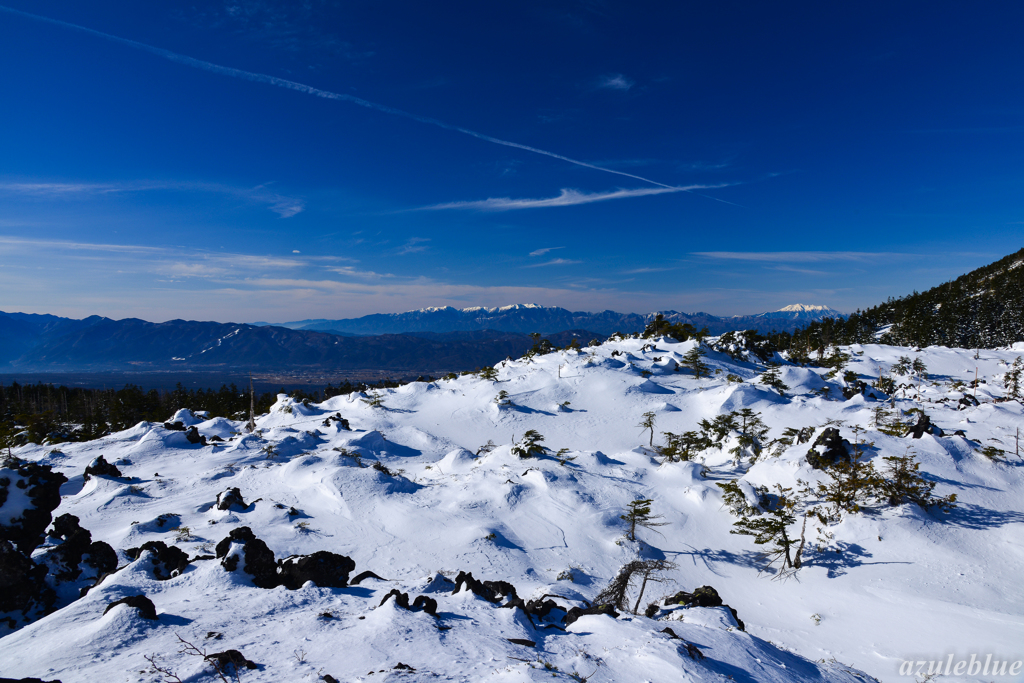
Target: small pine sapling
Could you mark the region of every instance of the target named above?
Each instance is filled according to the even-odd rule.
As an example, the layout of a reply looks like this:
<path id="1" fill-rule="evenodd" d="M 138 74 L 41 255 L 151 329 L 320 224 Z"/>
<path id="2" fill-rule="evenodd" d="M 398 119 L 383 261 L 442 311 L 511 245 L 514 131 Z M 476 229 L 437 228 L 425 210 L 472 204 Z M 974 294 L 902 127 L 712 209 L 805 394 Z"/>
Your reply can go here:
<path id="1" fill-rule="evenodd" d="M 665 462 L 689 461 L 698 453 L 713 446 L 713 442 L 706 436 L 694 431 L 688 431 L 681 434 L 675 434 L 671 432 L 663 432 L 666 444 L 654 449 L 663 457 Z"/>
<path id="2" fill-rule="evenodd" d="M 362 398 L 361 401 L 372 408 L 378 408 L 383 407 L 383 398 L 378 391 L 372 391 L 366 398 Z"/>
<path id="3" fill-rule="evenodd" d="M 953 494 L 942 498 L 934 496 L 932 492 L 937 483 L 925 480 L 919 471 L 920 466 L 910 448 L 901 456 L 888 456 L 883 458 L 887 465 L 881 476 L 878 491 L 879 498 L 891 506 L 898 506 L 905 503 L 914 503 L 924 509 L 936 507 L 945 513 L 956 507 L 957 495 Z"/>
<path id="4" fill-rule="evenodd" d="M 706 354 L 702 342 L 698 340 L 697 344 L 691 349 L 685 353 L 681 361 L 681 365 L 691 370 L 694 374 L 694 378 L 698 380 L 702 377 L 707 377 L 710 373 L 710 367 L 702 361 Z"/>
<path id="5" fill-rule="evenodd" d="M 513 405 L 512 401 L 510 400 L 508 392 L 505 390 L 501 390 L 494 399 L 494 402 L 499 406 L 509 406 Z"/>
<path id="6" fill-rule="evenodd" d="M 544 437 L 535 430 L 528 430 L 520 441 L 513 445 L 511 449 L 511 454 L 523 459 L 536 457 L 544 454 L 548 449 L 540 444 L 544 441 Z"/>
<path id="7" fill-rule="evenodd" d="M 783 382 L 779 373 L 780 364 L 769 361 L 764 372 L 759 379 L 762 384 L 770 387 L 777 391 L 780 396 L 785 396 L 785 391 L 790 388 Z"/>
<path id="8" fill-rule="evenodd" d="M 799 537 L 791 537 L 789 527 L 797 521 L 795 510 L 798 500 L 790 495 L 792 489 L 776 484 L 777 497 L 765 514 L 753 518 L 749 516 L 743 517 L 736 521 L 730 533 L 754 537 L 754 544 L 765 547 L 764 556 L 768 561 L 765 571 L 777 563 L 782 563 L 777 578 L 791 575 L 802 566 L 801 557 L 805 542 L 804 536 L 807 514 L 804 515 L 803 524 Z"/>
<path id="9" fill-rule="evenodd" d="M 734 455 L 734 460 L 738 463 L 745 453 L 749 455 L 751 464 L 755 463 L 763 450 L 762 442 L 767 436 L 769 429 L 760 418 L 760 413 L 755 413 L 751 408 L 744 408 L 733 413 L 738 419 L 737 429 L 739 433 L 737 445 L 729 451 Z"/>
<path id="10" fill-rule="evenodd" d="M 643 413 L 641 423 L 636 426 L 641 428 L 641 435 L 646 431 L 650 432 L 649 444 L 652 449 L 653 447 L 653 438 L 655 426 L 656 414 L 651 411 Z"/>
<path id="11" fill-rule="evenodd" d="M 477 374 L 480 378 L 484 380 L 495 381 L 499 378 L 496 369 L 491 366 L 485 366 L 479 370 Z"/>
<path id="12" fill-rule="evenodd" d="M 636 529 L 638 526 L 654 530 L 657 527 L 664 526 L 669 523 L 657 521 L 664 518 L 660 515 L 652 514 L 651 507 L 653 499 L 638 499 L 627 504 L 626 514 L 620 516 L 620 518 L 628 523 L 629 527 L 627 534 L 627 539 L 631 541 L 636 541 Z"/>
<path id="13" fill-rule="evenodd" d="M 575 460 L 577 456 L 572 456 L 568 455 L 571 449 L 565 448 L 561 448 L 556 452 L 555 457 L 557 458 L 560 465 L 565 466 L 566 464 Z"/>
<path id="14" fill-rule="evenodd" d="M 1019 355 L 1013 362 L 1009 370 L 1003 375 L 1003 384 L 1006 391 L 1006 398 L 1020 401 L 1022 397 L 1021 375 L 1024 370 L 1024 362 Z"/>

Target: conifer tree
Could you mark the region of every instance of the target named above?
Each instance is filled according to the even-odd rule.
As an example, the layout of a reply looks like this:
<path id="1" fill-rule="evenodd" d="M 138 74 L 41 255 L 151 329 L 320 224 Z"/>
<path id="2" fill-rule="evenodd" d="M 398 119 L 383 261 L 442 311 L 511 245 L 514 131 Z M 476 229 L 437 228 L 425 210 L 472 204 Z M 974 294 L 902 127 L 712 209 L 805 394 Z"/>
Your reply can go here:
<path id="1" fill-rule="evenodd" d="M 769 386 L 776 390 L 780 396 L 785 396 L 785 391 L 790 388 L 783 382 L 779 373 L 780 364 L 773 362 L 768 362 L 764 374 L 763 372 L 760 379 L 762 384 Z"/>
<path id="2" fill-rule="evenodd" d="M 694 373 L 694 378 L 698 380 L 703 376 L 708 376 L 710 373 L 710 367 L 704 363 L 702 359 L 707 355 L 702 344 L 699 340 L 698 343 L 690 350 L 684 354 L 681 365 L 688 368 Z"/>
<path id="3" fill-rule="evenodd" d="M 626 521 L 629 525 L 629 530 L 627 534 L 628 541 L 636 541 L 636 529 L 638 526 L 651 529 L 658 527 L 667 525 L 667 523 L 658 521 L 663 518 L 661 515 L 652 514 L 651 507 L 653 499 L 638 499 L 627 504 L 627 509 L 625 515 L 620 515 L 620 519 Z"/>
<path id="4" fill-rule="evenodd" d="M 651 411 L 643 413 L 641 423 L 637 426 L 641 428 L 641 436 L 644 431 L 649 431 L 650 433 L 649 445 L 653 449 L 653 437 L 655 425 L 655 413 Z"/>

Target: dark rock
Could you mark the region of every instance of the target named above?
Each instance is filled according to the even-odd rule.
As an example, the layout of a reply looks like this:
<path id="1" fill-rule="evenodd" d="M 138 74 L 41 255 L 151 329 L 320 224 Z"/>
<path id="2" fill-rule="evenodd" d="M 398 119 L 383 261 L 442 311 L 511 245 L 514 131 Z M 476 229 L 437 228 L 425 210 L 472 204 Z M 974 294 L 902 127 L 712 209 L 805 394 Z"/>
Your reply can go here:
<path id="1" fill-rule="evenodd" d="M 351 585 L 357 585 L 367 578 L 373 578 L 382 581 L 388 581 L 371 571 L 367 570 L 362 572 L 352 579 L 349 583 Z"/>
<path id="2" fill-rule="evenodd" d="M 109 603 L 104 612 L 105 614 L 115 607 L 122 604 L 138 609 L 141 617 L 150 620 L 158 620 L 155 607 L 151 600 L 144 595 L 135 595 L 133 596 L 128 596 L 119 600 Z"/>
<path id="3" fill-rule="evenodd" d="M 583 616 L 590 615 L 606 615 L 616 619 L 619 615 L 612 605 L 596 605 L 586 608 L 574 607 L 569 610 L 566 615 L 564 621 L 565 626 L 568 627 Z"/>
<path id="4" fill-rule="evenodd" d="M 49 533 L 50 537 L 63 542 L 46 552 L 45 561 L 57 581 L 68 582 L 77 580 L 82 574 L 82 564 L 91 570 L 89 578 L 95 580 L 117 569 L 118 559 L 115 551 L 106 542 L 93 542 L 89 531 L 81 527 L 77 516 L 65 514 L 58 517 L 54 522 L 53 528 Z M 96 585 L 94 581 L 90 585 Z"/>
<path id="5" fill-rule="evenodd" d="M 322 678 L 325 683 L 340 683 L 334 677 L 329 674 L 323 674 Z"/>
<path id="6" fill-rule="evenodd" d="M 18 679 L 4 678 L 0 678 L 0 683 L 61 683 L 60 680 L 47 681 L 37 678 L 26 678 Z"/>
<path id="7" fill-rule="evenodd" d="M 21 552 L 29 554 L 43 542 L 45 529 L 51 524 L 51 512 L 60 505 L 60 486 L 68 480 L 63 474 L 52 471 L 50 466 L 26 462 L 16 461 L 0 469 L 0 514 L 12 522 L 0 525 L 0 540 L 10 540 Z M 22 490 L 25 494 L 10 498 L 8 489 L 12 486 Z M 14 501 L 22 501 L 28 497 L 28 504 L 13 510 Z"/>
<path id="8" fill-rule="evenodd" d="M 409 597 L 407 593 L 403 593 L 397 588 L 389 592 L 382 600 L 378 606 L 383 606 L 387 601 L 393 597 L 395 598 L 396 605 L 405 609 L 409 609 Z"/>
<path id="9" fill-rule="evenodd" d="M 280 579 L 287 589 L 294 590 L 299 588 L 307 581 L 311 581 L 320 587 L 344 587 L 348 585 L 347 581 L 349 574 L 355 569 L 355 563 L 351 558 L 326 551 L 318 551 L 312 554 L 301 556 L 291 556 L 280 561 L 277 570 Z"/>
<path id="10" fill-rule="evenodd" d="M 745 625 L 739 618 L 736 610 L 723 602 L 716 589 L 709 586 L 702 586 L 690 593 L 682 591 L 664 600 L 666 605 L 684 605 L 688 607 L 714 607 L 723 606 L 729 609 L 737 623 L 740 630 L 745 632 Z"/>
<path id="11" fill-rule="evenodd" d="M 173 431 L 186 431 L 185 427 L 181 421 L 172 422 L 166 422 L 163 424 L 164 428 Z"/>
<path id="12" fill-rule="evenodd" d="M 240 651 L 232 649 L 224 652 L 208 655 L 209 658 L 215 660 L 219 668 L 223 671 L 229 671 L 233 668 L 236 672 L 238 668 L 243 666 L 247 669 L 253 670 L 258 668 L 257 664 L 245 658 Z"/>
<path id="13" fill-rule="evenodd" d="M 842 387 L 842 393 L 845 399 L 849 400 L 850 399 L 857 395 L 866 394 L 869 388 L 870 388 L 868 384 L 861 380 L 856 380 L 848 386 Z"/>
<path id="14" fill-rule="evenodd" d="M 408 665 L 398 662 L 393 668 L 393 670 L 403 670 L 413 672 L 417 671 L 414 668 Z"/>
<path id="15" fill-rule="evenodd" d="M 56 594 L 46 583 L 47 568 L 32 561 L 30 556 L 20 551 L 9 540 L 0 540 L 0 612 L 13 613 L 20 612 L 27 618 L 30 613 L 45 613 L 55 602 Z M 16 625 L 11 623 L 12 628 Z M 12 622 L 13 618 L 7 621 Z"/>
<path id="16" fill-rule="evenodd" d="M 492 603 L 500 603 L 503 597 L 516 598 L 516 590 L 510 583 L 502 581 L 478 581 L 469 572 L 460 572 L 455 579 L 455 587 L 451 594 L 459 593 L 464 586 L 469 588 L 474 594 Z"/>
<path id="17" fill-rule="evenodd" d="M 834 427 L 827 427 L 816 439 L 807 453 L 807 462 L 815 469 L 825 469 L 839 462 L 851 462 L 850 450 L 851 446 L 849 442 L 841 437 L 838 429 Z"/>
<path id="18" fill-rule="evenodd" d="M 801 444 L 809 442 L 814 432 L 814 427 L 805 427 L 800 429 L 796 437 L 796 443 Z"/>
<path id="19" fill-rule="evenodd" d="M 666 605 L 679 605 L 705 607 L 713 607 L 723 605 L 723 601 L 715 589 L 709 586 L 702 586 L 690 593 L 681 591 L 666 600 Z"/>
<path id="20" fill-rule="evenodd" d="M 273 553 L 264 542 L 256 537 L 249 527 L 240 527 L 231 531 L 228 537 L 221 540 L 216 547 L 216 557 L 221 559 L 221 563 L 228 572 L 237 570 L 239 560 L 244 559 L 244 571 L 252 576 L 253 584 L 261 588 L 273 588 L 280 584 L 277 574 L 277 564 Z"/>
<path id="21" fill-rule="evenodd" d="M 535 647 L 536 643 L 533 641 L 525 639 L 511 638 L 506 638 L 507 641 L 511 643 L 527 647 Z"/>
<path id="22" fill-rule="evenodd" d="M 214 435 L 208 438 L 209 442 L 214 443 L 223 443 L 224 439 L 216 435 Z"/>
<path id="23" fill-rule="evenodd" d="M 965 394 L 959 399 L 958 403 L 957 410 L 963 410 L 967 408 L 979 406 L 979 402 L 976 397 L 970 394 Z"/>
<path id="24" fill-rule="evenodd" d="M 195 444 L 207 445 L 206 437 L 200 434 L 195 426 L 191 426 L 186 431 L 186 438 L 190 443 Z"/>
<path id="25" fill-rule="evenodd" d="M 915 439 L 919 439 L 926 433 L 936 436 L 943 436 L 943 430 L 931 424 L 930 417 L 922 412 L 919 414 L 917 423 L 908 429 L 906 436 L 911 436 Z"/>
<path id="26" fill-rule="evenodd" d="M 397 589 L 392 589 L 382 600 L 379 606 L 383 606 L 387 601 L 393 597 L 397 606 L 412 611 L 423 611 L 432 616 L 436 617 L 437 607 L 437 602 L 432 598 L 422 595 L 417 596 L 410 606 L 409 595 Z"/>
<path id="27" fill-rule="evenodd" d="M 231 509 L 233 505 L 238 509 L 244 509 L 248 507 L 243 498 L 239 488 L 235 487 L 226 490 L 218 494 L 216 505 L 217 509 L 225 511 Z"/>
<path id="28" fill-rule="evenodd" d="M 131 559 L 137 560 L 145 550 L 152 553 L 152 559 L 154 578 L 158 580 L 166 580 L 179 575 L 190 563 L 187 554 L 175 546 L 168 546 L 162 541 L 150 541 L 137 548 L 129 548 L 125 552 Z"/>
<path id="29" fill-rule="evenodd" d="M 121 473 L 115 465 L 107 462 L 102 454 L 91 462 L 86 468 L 83 475 L 83 479 L 87 481 L 93 476 L 99 476 L 122 477 Z"/>

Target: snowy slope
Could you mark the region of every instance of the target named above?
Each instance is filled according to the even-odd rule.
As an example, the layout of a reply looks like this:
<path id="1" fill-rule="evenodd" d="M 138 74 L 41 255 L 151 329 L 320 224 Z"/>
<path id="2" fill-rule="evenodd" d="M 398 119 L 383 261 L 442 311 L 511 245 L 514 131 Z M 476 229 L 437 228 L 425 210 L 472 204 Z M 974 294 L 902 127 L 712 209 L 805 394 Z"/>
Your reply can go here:
<path id="1" fill-rule="evenodd" d="M 1024 600 L 1018 584 L 1024 555 L 1024 481 L 1013 448 L 1022 413 L 1020 402 L 994 402 L 1004 394 L 998 379 L 1024 348 L 983 351 L 854 346 L 847 370 L 875 379 L 904 355 L 923 359 L 931 380 L 906 380 L 894 401 L 899 409 L 922 408 L 947 436 L 893 437 L 872 430 L 875 400 L 861 395 L 842 401 L 839 378 L 824 379 L 825 369 L 782 365 L 785 397 L 756 381 L 764 365 L 710 350 L 711 380 L 672 370 L 696 342 L 625 340 L 496 365 L 497 382 L 468 376 L 379 392 L 384 405 L 374 408 L 353 394 L 306 407 L 282 395 L 253 435 L 238 436 L 242 423 L 174 416 L 225 443 L 202 446 L 158 424 L 146 424 L 90 443 L 15 448 L 17 457 L 50 465 L 68 477 L 56 515 L 74 513 L 86 530 L 118 551 L 121 568 L 80 599 L 0 639 L 0 675 L 76 681 L 159 681 L 143 657 L 156 654 L 184 680 L 204 680 L 202 660 L 178 653 L 177 635 L 213 651 L 237 648 L 260 668 L 242 671 L 241 680 L 386 680 L 527 681 L 579 675 L 594 681 L 833 681 L 898 680 L 901 662 L 994 653 L 995 658 L 1024 659 Z M 956 493 L 959 505 L 949 513 L 873 506 L 833 527 L 830 547 L 806 552 L 805 565 L 792 579 L 773 581 L 750 538 L 729 533 L 735 519 L 723 505 L 717 481 L 790 486 L 822 477 L 806 463 L 807 443 L 737 464 L 726 448 L 705 450 L 699 462 L 661 463 L 638 426 L 647 412 L 654 412 L 657 434 L 695 430 L 699 420 L 745 408 L 757 410 L 775 438 L 785 429 L 840 424 L 841 435 L 854 442 L 853 426 L 865 427 L 873 461 L 913 449 L 940 496 Z M 232 528 L 249 527 L 280 558 L 326 550 L 352 557 L 357 569 L 380 575 L 345 588 L 258 589 L 241 569 L 228 573 L 216 559 L 196 560 L 178 577 L 156 581 L 148 554 L 133 562 L 123 551 L 157 539 L 196 555 L 209 555 Z M 510 582 L 525 600 L 550 594 L 566 608 L 594 598 L 622 565 L 638 556 L 676 562 L 667 582 L 648 586 L 638 615 L 584 616 L 564 630 L 530 622 L 520 610 L 497 607 L 466 590 L 451 595 L 455 573 Z M 712 585 L 746 625 L 743 632 L 725 607 L 662 609 L 651 619 L 641 615 L 647 603 L 704 585 Z M 667 526 L 638 532 L 639 542 L 626 541 L 621 513 L 635 498 L 649 498 Z M 530 428 L 542 434 L 551 453 L 566 447 L 570 462 L 550 456 L 521 460 L 509 450 Z M 436 598 L 438 618 L 381 601 L 392 589 Z M 153 601 L 160 619 L 145 621 L 126 605 L 102 614 L 108 602 L 142 592 Z M 979 406 L 959 410 L 953 380 L 973 381 L 977 367 Z M 120 468 L 124 478 L 81 475 L 100 453 Z M 219 493 L 237 486 L 249 506 L 220 511 L 213 505 Z M 1009 450 L 1007 462 L 991 461 L 977 451 L 982 444 Z M 339 413 L 351 423 L 351 432 L 325 419 Z M 513 405 L 499 407 L 493 398 L 504 389 Z M 684 643 L 694 643 L 704 658 L 690 656 Z M 498 447 L 475 455 L 490 440 Z"/>

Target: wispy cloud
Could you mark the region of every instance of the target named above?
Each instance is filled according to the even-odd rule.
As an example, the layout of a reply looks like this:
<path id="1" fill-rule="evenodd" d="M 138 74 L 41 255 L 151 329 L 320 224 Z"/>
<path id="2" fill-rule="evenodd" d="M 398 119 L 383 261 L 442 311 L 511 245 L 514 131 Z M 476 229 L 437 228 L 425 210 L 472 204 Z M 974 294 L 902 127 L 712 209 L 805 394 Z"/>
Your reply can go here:
<path id="1" fill-rule="evenodd" d="M 366 108 L 402 117 L 466 135 L 495 144 L 510 147 L 564 161 L 579 166 L 632 178 L 661 187 L 669 187 L 663 183 L 632 174 L 595 165 L 542 149 L 494 137 L 436 119 L 415 114 L 347 94 L 328 91 L 297 82 L 268 75 L 220 65 L 184 55 L 136 41 L 116 36 L 68 22 L 17 10 L 0 5 L 0 11 L 81 32 L 149 53 L 179 64 L 229 77 L 271 85 L 326 99 L 348 102 Z"/>
<path id="2" fill-rule="evenodd" d="M 479 200 L 445 203 L 423 207 L 419 210 L 474 210 L 495 212 L 526 209 L 571 206 L 620 199 L 666 194 L 724 187 L 729 184 L 695 185 L 675 187 L 642 188 L 634 189 L 620 189 L 608 192 L 586 193 L 571 189 L 562 189 L 557 197 L 534 199 L 491 198 Z"/>
<path id="3" fill-rule="evenodd" d="M 543 248 L 535 250 L 529 253 L 530 256 L 540 256 L 544 254 L 554 250 L 562 249 L 565 247 L 550 247 L 546 248 Z"/>
<path id="4" fill-rule="evenodd" d="M 419 252 L 426 250 L 427 246 L 421 243 L 430 241 L 430 238 L 414 237 L 410 237 L 406 242 L 399 250 L 397 253 L 400 255 Z"/>
<path id="5" fill-rule="evenodd" d="M 757 252 L 742 252 L 713 251 L 709 252 L 691 252 L 695 256 L 712 259 L 783 263 L 798 263 L 840 261 L 870 261 L 880 259 L 902 258 L 916 256 L 915 254 L 884 252 L 826 251 Z"/>
<path id="6" fill-rule="evenodd" d="M 675 269 L 668 267 L 644 267 L 623 271 L 620 272 L 623 274 L 641 274 L 648 273 L 669 271 Z"/>
<path id="7" fill-rule="evenodd" d="M 602 75 L 597 82 L 597 88 L 602 89 L 621 91 L 628 91 L 636 84 L 632 80 L 620 73 Z"/>
<path id="8" fill-rule="evenodd" d="M 75 199 L 98 196 L 156 191 L 206 192 L 228 195 L 266 206 L 283 218 L 288 218 L 296 215 L 304 210 L 304 201 L 272 191 L 267 183 L 250 188 L 211 183 L 179 181 L 138 181 L 127 183 L 40 182 L 0 182 L 0 194 L 10 194 L 31 198 L 64 199 Z"/>
<path id="9" fill-rule="evenodd" d="M 526 268 L 533 268 L 560 265 L 569 265 L 582 263 L 583 261 L 557 258 L 546 262 L 524 266 Z"/>

